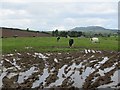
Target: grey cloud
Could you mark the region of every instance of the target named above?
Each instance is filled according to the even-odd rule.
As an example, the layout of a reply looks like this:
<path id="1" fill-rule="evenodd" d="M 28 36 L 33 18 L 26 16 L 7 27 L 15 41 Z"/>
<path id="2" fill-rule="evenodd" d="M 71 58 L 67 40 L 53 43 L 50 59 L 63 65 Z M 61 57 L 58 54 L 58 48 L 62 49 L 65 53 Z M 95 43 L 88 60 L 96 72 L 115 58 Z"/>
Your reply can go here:
<path id="1" fill-rule="evenodd" d="M 117 7 L 117 3 L 99 3 L 95 2 L 91 3 L 84 2 L 80 3 L 71 3 L 73 2 L 67 3 L 60 3 L 42 2 L 37 2 L 19 3 L 11 3 L 5 2 L 3 3 L 2 4 L 2 9 L 5 10 L 9 10 L 16 13 L 12 14 L 9 14 L 5 16 L 1 16 L 4 18 L 7 23 L 8 20 L 8 24 L 7 25 L 4 21 L 2 24 L 3 25 L 20 27 L 20 28 L 24 26 L 29 27 L 34 29 L 43 30 L 50 30 L 54 28 L 55 27 L 64 27 L 67 29 L 72 28 L 70 27 L 80 26 L 95 25 L 94 20 L 100 21 L 97 23 L 100 24 L 105 27 L 109 28 L 113 28 L 117 27 L 116 20 L 117 22 L 117 10 L 116 12 Z M 14 25 L 11 25 L 10 21 L 14 20 Z M 115 22 L 114 23 L 114 24 L 111 23 Z M 93 23 L 90 22 L 92 22 L 93 20 Z M 22 22 L 22 26 L 21 24 Z M 105 11 L 102 11 L 103 10 Z M 24 23 L 25 22 L 27 23 Z"/>

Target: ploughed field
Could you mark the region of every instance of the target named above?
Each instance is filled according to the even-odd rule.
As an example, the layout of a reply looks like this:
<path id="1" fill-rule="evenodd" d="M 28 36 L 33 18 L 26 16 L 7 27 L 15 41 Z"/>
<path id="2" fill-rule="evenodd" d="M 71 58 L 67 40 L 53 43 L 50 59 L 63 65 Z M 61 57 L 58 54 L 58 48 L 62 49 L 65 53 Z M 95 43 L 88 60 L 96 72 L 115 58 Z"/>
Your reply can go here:
<path id="1" fill-rule="evenodd" d="M 85 49 L 84 50 L 71 52 L 46 52 L 41 53 L 39 52 L 26 51 L 21 53 L 16 51 L 16 53 L 3 54 L 0 63 L 0 87 L 5 88 L 16 88 L 20 89 L 25 88 L 44 88 L 67 87 L 85 88 L 89 89 L 96 88 L 120 88 L 120 65 L 119 67 L 120 60 L 117 59 L 120 58 L 120 52 L 114 51 L 101 50 Z"/>

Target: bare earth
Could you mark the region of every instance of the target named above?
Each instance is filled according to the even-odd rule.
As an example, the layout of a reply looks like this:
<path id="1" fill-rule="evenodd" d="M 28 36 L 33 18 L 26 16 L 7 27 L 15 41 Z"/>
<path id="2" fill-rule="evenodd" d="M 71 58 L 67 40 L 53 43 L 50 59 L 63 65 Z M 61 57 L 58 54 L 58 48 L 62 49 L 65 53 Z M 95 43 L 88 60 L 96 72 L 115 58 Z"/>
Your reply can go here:
<path id="1" fill-rule="evenodd" d="M 120 57 L 120 52 L 111 51 L 102 51 L 86 50 L 78 52 L 60 53 L 47 53 L 33 52 L 29 52 L 10 54 L 2 55 L 2 60 L 0 60 L 0 87 L 5 88 L 16 88 L 20 89 L 27 88 L 54 88 L 63 87 L 67 88 L 71 87 L 82 88 L 90 89 L 101 88 L 119 88 L 120 90 L 120 65 L 119 67 L 120 60 L 117 59 Z"/>

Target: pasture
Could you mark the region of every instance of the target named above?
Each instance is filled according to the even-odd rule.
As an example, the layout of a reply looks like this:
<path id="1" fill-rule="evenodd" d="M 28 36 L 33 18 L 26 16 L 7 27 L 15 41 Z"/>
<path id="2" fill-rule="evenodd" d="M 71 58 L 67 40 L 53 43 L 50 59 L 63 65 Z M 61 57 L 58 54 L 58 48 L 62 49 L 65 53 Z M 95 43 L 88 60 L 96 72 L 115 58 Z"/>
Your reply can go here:
<path id="1" fill-rule="evenodd" d="M 18 37 L 16 38 L 3 38 L 2 41 L 2 53 L 8 53 L 12 52 L 13 53 L 16 49 L 19 52 L 23 52 L 28 50 L 29 51 L 47 52 L 62 52 L 73 51 L 77 51 L 86 49 L 103 50 L 117 51 L 118 49 L 118 37 L 99 37 L 99 39 L 100 43 L 92 43 L 90 40 L 90 38 L 74 38 L 74 44 L 72 48 L 69 48 L 68 42 L 69 40 L 69 38 L 66 38 L 62 37 L 59 42 L 56 41 L 56 37 Z"/>

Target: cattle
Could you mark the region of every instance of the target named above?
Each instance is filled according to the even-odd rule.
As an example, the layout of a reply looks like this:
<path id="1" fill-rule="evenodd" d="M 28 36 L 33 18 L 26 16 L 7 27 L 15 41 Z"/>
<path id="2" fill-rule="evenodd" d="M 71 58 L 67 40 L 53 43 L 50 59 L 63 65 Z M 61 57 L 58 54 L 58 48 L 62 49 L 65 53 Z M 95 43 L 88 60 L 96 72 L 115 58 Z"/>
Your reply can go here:
<path id="1" fill-rule="evenodd" d="M 57 39 L 57 43 L 60 39 L 60 38 L 58 35 Z"/>
<path id="2" fill-rule="evenodd" d="M 70 38 L 69 34 L 68 36 L 67 34 L 66 38 Z"/>
<path id="3" fill-rule="evenodd" d="M 71 37 L 69 40 L 69 44 L 70 48 L 71 48 L 74 42 L 74 41 Z"/>
<path id="4" fill-rule="evenodd" d="M 92 37 L 94 38 L 90 38 L 91 42 L 94 43 L 99 43 L 99 39 L 96 37 Z"/>

